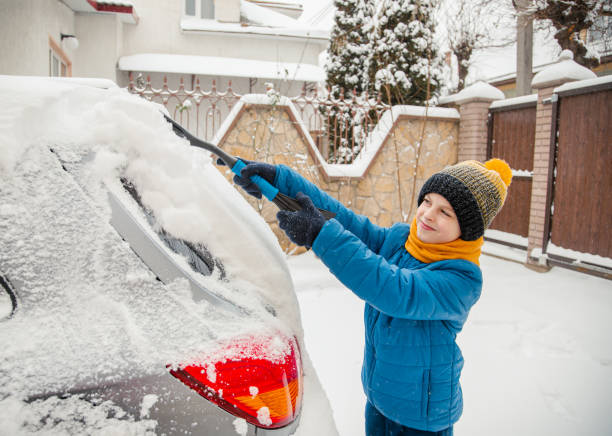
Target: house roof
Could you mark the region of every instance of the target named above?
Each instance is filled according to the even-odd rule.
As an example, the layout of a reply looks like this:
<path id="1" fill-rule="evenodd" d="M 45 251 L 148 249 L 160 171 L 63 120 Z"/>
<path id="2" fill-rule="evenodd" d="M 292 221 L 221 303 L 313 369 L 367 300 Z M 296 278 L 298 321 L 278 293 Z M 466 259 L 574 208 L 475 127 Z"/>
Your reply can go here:
<path id="1" fill-rule="evenodd" d="M 325 72 L 321 67 L 310 64 L 302 64 L 224 57 L 146 53 L 120 57 L 118 64 L 118 69 L 124 71 L 154 72 L 236 77 L 289 80 L 316 82 L 325 80 Z"/>
<path id="2" fill-rule="evenodd" d="M 138 17 L 133 2 L 130 0 L 63 0 L 63 2 L 74 11 L 79 12 L 116 14 L 120 17 L 122 21 L 133 24 L 138 23 Z"/>

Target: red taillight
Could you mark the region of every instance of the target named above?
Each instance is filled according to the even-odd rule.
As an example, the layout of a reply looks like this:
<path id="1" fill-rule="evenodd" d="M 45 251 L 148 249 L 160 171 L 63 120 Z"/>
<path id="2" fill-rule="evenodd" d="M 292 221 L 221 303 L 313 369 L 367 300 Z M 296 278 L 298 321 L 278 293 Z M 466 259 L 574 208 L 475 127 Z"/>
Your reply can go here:
<path id="1" fill-rule="evenodd" d="M 256 426 L 266 428 L 278 428 L 290 424 L 297 416 L 301 407 L 302 379 L 301 359 L 297 339 L 283 337 L 284 347 L 275 347 L 271 353 L 265 341 L 272 341 L 278 344 L 279 337 L 259 338 L 242 338 L 225 348 L 226 352 L 213 362 L 200 365 L 181 365 L 176 368 L 170 368 L 171 374 L 206 398 L 232 414 L 242 418 Z"/>

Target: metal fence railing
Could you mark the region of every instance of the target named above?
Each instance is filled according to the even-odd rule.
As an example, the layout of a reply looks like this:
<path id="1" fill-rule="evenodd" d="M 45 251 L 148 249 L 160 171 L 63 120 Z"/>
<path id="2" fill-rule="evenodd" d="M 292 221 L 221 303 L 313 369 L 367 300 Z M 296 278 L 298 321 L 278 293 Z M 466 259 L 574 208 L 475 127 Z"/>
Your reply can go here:
<path id="1" fill-rule="evenodd" d="M 304 89 L 300 96 L 290 98 L 296 109 L 300 114 L 304 123 L 307 127 L 320 151 L 328 163 L 345 164 L 350 164 L 358 154 L 365 144 L 370 133 L 378 123 L 384 112 L 391 107 L 381 102 L 380 97 L 370 96 L 366 93 L 358 95 L 355 91 L 346 96 L 341 88 L 337 93 L 337 97 L 328 89 L 321 95 L 316 91 L 308 92 Z"/>
<path id="2" fill-rule="evenodd" d="M 330 163 L 350 164 L 362 148 L 368 136 L 389 106 L 381 102 L 380 96 L 370 96 L 366 93 L 358 95 L 354 91 L 346 97 L 341 89 L 336 94 L 336 98 L 330 90 L 322 91 L 303 89 L 300 95 L 289 98 L 300 116 L 303 124 L 310 133 L 323 157 Z M 203 90 L 200 86 L 200 82 L 196 79 L 191 89 L 186 89 L 182 78 L 177 89 L 170 89 L 165 76 L 161 88 L 155 88 L 152 84 L 150 76 L 146 78 L 139 76 L 135 79 L 130 73 L 128 91 L 144 98 L 163 104 L 176 121 L 201 138 L 208 140 L 213 139 L 217 131 L 234 106 L 243 96 L 232 90 L 231 81 L 223 92 L 218 89 L 213 80 L 210 90 Z"/>
<path id="3" fill-rule="evenodd" d="M 132 73 L 129 77 L 128 91 L 138 95 L 148 100 L 163 104 L 174 119 L 197 136 L 207 140 L 211 140 L 233 107 L 240 99 L 242 95 L 236 93 L 232 90 L 230 81 L 225 91 L 218 91 L 214 79 L 210 90 L 202 90 L 198 79 L 192 89 L 186 89 L 182 77 L 180 80 L 179 87 L 173 90 L 168 87 L 167 77 L 164 75 L 162 87 L 158 88 L 153 87 L 150 76 L 145 79 L 140 75 L 135 80 Z"/>

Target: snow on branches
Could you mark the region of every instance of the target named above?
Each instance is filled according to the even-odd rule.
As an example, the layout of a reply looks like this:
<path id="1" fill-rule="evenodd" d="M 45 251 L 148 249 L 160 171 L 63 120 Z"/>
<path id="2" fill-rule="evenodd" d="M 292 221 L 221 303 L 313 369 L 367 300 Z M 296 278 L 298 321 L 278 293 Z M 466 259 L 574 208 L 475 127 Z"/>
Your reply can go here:
<path id="1" fill-rule="evenodd" d="M 585 43 L 585 38 L 583 33 L 590 29 L 596 22 L 599 17 L 612 16 L 612 8 L 610 0 L 533 0 L 532 4 L 519 13 L 531 16 L 536 19 L 543 20 L 549 20 L 556 29 L 555 37 L 562 50 L 571 50 L 574 55 L 574 60 L 585 67 L 592 68 L 598 66 L 600 62 L 598 54 L 589 50 Z"/>
<path id="2" fill-rule="evenodd" d="M 391 104 L 423 104 L 439 86 L 439 63 L 437 57 L 437 51 L 433 45 L 433 2 L 425 0 L 396 0 L 384 2 L 379 14 L 376 30 L 372 36 L 375 40 L 370 69 L 370 77 L 376 90 L 383 92 L 383 100 Z"/>
<path id="3" fill-rule="evenodd" d="M 372 0 L 335 0 L 334 4 L 336 8 L 335 21 L 332 31 L 329 52 L 329 61 L 326 67 L 328 86 L 334 88 L 334 94 L 338 94 L 340 87 L 347 92 L 354 89 L 359 93 L 368 89 L 367 67 L 369 54 L 369 34 L 372 30 L 374 7 Z"/>
<path id="4" fill-rule="evenodd" d="M 335 0 L 336 12 L 334 26 L 332 30 L 329 62 L 327 66 L 328 77 L 327 82 L 336 96 L 338 89 L 364 91 L 381 93 L 383 101 L 392 104 L 422 104 L 437 91 L 439 78 L 439 63 L 436 50 L 433 45 L 433 0 L 386 0 L 379 2 L 372 0 Z"/>

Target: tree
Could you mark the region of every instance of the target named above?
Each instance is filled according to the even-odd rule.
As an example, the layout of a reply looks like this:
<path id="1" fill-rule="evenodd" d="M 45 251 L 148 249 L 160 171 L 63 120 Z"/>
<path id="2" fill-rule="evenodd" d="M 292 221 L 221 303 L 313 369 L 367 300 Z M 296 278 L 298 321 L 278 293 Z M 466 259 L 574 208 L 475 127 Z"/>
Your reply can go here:
<path id="1" fill-rule="evenodd" d="M 327 85 L 334 90 L 334 94 L 337 96 L 341 87 L 347 92 L 354 90 L 360 93 L 368 88 L 367 66 L 369 54 L 368 49 L 369 36 L 373 23 L 372 19 L 374 10 L 373 0 L 334 0 L 336 11 L 334 18 L 334 24 L 331 33 L 329 52 L 329 60 L 326 66 L 327 78 Z"/>
<path id="2" fill-rule="evenodd" d="M 549 20 L 556 30 L 555 37 L 562 50 L 568 49 L 574 53 L 574 61 L 588 68 L 599 66 L 599 57 L 594 53 L 589 52 L 581 36 L 582 32 L 590 29 L 598 17 L 612 14 L 612 7 L 609 0 L 534 0 L 532 5 L 523 12 L 530 15 L 539 20 Z"/>
<path id="3" fill-rule="evenodd" d="M 360 94 L 368 88 L 368 64 L 370 55 L 369 46 L 369 36 L 373 23 L 372 19 L 374 11 L 373 0 L 335 0 L 334 4 L 336 8 L 329 49 L 329 60 L 326 66 L 327 78 L 327 85 L 331 93 L 330 98 L 337 99 L 342 96 L 354 93 Z M 336 163 L 350 163 L 359 151 L 362 141 L 361 137 L 364 131 L 361 125 L 363 114 L 355 114 L 349 105 L 345 105 L 341 103 L 321 107 L 321 114 L 325 117 L 328 136 L 330 146 L 327 152 L 328 161 Z"/>
<path id="4" fill-rule="evenodd" d="M 452 93 L 457 92 L 464 88 L 466 79 L 471 63 L 472 56 L 475 50 L 496 47 L 502 47 L 512 44 L 516 39 L 516 33 L 512 30 L 514 26 L 514 19 L 505 0 L 447 0 L 442 2 L 437 14 L 438 22 L 442 23 L 438 36 L 441 40 L 440 45 L 446 48 L 455 59 L 457 71 L 450 74 L 457 78 L 457 86 L 450 85 L 448 90 Z"/>
<path id="5" fill-rule="evenodd" d="M 433 44 L 433 22 L 434 2 L 430 0 L 385 0 L 380 10 L 377 27 L 372 40 L 373 53 L 369 69 L 370 88 L 382 93 L 383 101 L 389 104 L 423 104 L 436 92 L 439 86 L 440 71 L 437 51 Z"/>

